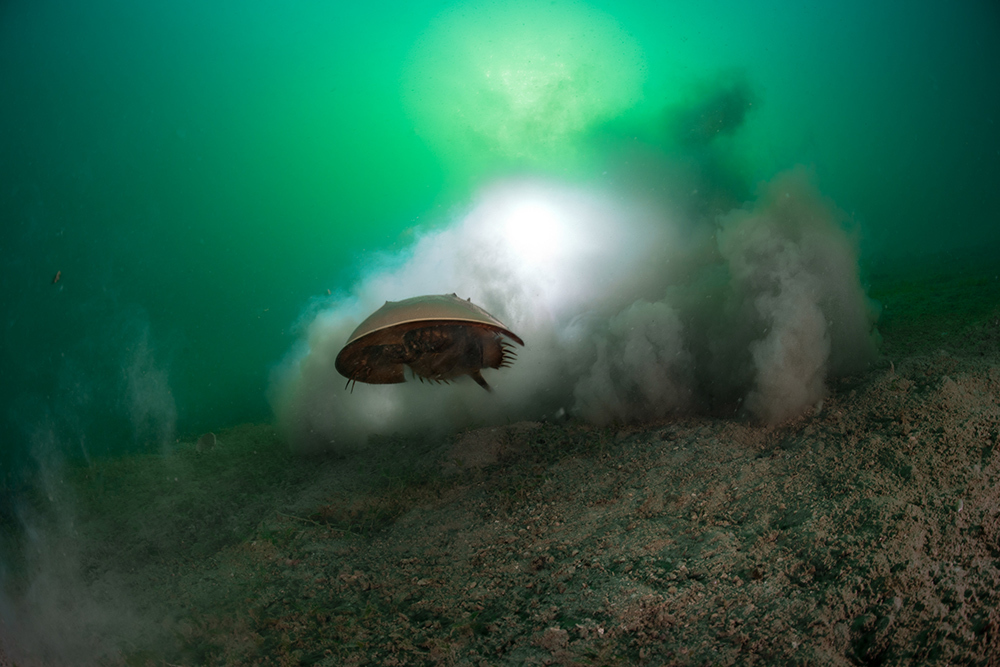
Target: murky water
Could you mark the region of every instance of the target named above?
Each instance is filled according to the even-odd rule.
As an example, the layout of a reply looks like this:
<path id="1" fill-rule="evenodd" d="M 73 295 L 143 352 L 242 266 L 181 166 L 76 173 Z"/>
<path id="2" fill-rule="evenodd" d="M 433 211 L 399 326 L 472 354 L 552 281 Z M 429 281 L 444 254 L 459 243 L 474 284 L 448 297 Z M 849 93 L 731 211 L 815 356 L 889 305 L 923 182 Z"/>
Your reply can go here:
<path id="1" fill-rule="evenodd" d="M 879 339 L 878 320 L 916 337 L 920 317 L 944 330 L 964 289 L 951 270 L 972 263 L 978 286 L 998 264 L 1000 192 L 1000 13 L 994 3 L 744 2 L 402 2 L 377 5 L 159 2 L 13 0 L 0 7 L 0 405 L 0 476 L 6 521 L 13 531 L 25 483 L 98 458 L 172 452 L 179 442 L 248 422 L 273 422 L 297 449 L 357 448 L 375 434 L 452 431 L 461 427 L 565 415 L 598 423 L 662 418 L 683 410 L 769 422 L 796 415 L 821 400 L 832 377 L 866 367 L 901 341 Z M 452 291 L 483 305 L 528 343 L 516 365 L 489 378 L 494 396 L 465 381 L 446 387 L 360 385 L 347 395 L 331 361 L 351 329 L 385 300 Z M 915 265 L 940 267 L 948 294 L 908 293 L 905 273 Z"/>

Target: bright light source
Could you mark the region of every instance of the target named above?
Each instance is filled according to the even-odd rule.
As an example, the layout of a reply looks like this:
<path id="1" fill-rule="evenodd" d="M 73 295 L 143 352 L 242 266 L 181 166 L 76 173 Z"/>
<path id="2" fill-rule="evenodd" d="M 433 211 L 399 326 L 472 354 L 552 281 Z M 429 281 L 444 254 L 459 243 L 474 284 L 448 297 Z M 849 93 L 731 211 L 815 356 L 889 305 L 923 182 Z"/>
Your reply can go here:
<path id="1" fill-rule="evenodd" d="M 558 210 L 549 203 L 536 200 L 517 202 L 510 210 L 505 225 L 505 236 L 508 243 L 522 259 L 533 265 L 538 266 L 558 255 L 568 242 L 568 230 Z"/>

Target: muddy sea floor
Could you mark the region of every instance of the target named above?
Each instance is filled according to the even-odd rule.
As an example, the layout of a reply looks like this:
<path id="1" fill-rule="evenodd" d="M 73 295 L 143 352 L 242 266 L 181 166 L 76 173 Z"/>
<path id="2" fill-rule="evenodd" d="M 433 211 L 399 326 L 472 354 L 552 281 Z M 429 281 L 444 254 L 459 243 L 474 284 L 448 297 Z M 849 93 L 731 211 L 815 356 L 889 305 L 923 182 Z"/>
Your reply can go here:
<path id="1" fill-rule="evenodd" d="M 1000 665 L 1000 263 L 989 254 L 929 257 L 917 265 L 880 267 L 870 273 L 871 294 L 883 302 L 881 359 L 867 374 L 834 380 L 822 405 L 801 418 L 772 428 L 734 419 L 685 418 L 611 429 L 576 424 L 524 423 L 465 431 L 446 441 L 380 438 L 364 453 L 343 458 L 295 457 L 269 425 L 247 425 L 221 432 L 216 448 L 199 453 L 194 438 L 179 443 L 171 456 L 139 456 L 65 467 L 50 479 L 26 516 L 34 530 L 21 534 L 8 593 L 20 601 L 6 612 L 7 660 L 23 666 L 73 660 L 113 665 L 872 665 L 947 664 Z"/>

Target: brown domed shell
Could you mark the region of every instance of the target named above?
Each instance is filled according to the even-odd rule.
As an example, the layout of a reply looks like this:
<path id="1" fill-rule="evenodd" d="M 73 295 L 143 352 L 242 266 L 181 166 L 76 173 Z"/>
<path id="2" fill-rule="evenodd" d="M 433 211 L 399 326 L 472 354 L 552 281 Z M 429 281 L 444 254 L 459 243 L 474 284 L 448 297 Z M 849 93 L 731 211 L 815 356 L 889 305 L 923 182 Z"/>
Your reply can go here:
<path id="1" fill-rule="evenodd" d="M 389 301 L 357 327 L 336 359 L 336 369 L 349 380 L 377 384 L 404 382 L 406 366 L 422 380 L 447 381 L 461 375 L 469 375 L 486 389 L 491 389 L 479 371 L 483 368 L 502 368 L 510 365 L 515 355 L 505 337 L 523 346 L 523 341 L 500 321 L 475 304 L 451 294 L 420 296 L 396 302 Z"/>

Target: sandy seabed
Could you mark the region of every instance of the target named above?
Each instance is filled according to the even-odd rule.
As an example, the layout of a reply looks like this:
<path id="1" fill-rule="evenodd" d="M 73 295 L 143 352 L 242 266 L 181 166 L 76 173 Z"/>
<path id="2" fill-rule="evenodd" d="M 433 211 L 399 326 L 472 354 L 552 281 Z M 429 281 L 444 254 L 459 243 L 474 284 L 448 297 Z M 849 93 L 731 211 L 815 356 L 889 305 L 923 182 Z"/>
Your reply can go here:
<path id="1" fill-rule="evenodd" d="M 367 454 L 308 463 L 312 474 L 255 508 L 249 500 L 213 511 L 211 484 L 233 496 L 224 471 L 268 448 L 288 451 L 271 426 L 245 426 L 220 433 L 218 449 L 197 453 L 195 441 L 180 443 L 173 469 L 191 485 L 208 488 L 193 504 L 161 502 L 165 518 L 158 530 L 155 507 L 146 516 L 149 534 L 125 531 L 127 560 L 95 537 L 79 543 L 78 577 L 91 593 L 114 577 L 140 616 L 155 619 L 155 629 L 120 642 L 111 627 L 93 661 L 99 664 L 315 665 L 1000 665 L 1000 311 L 989 278 L 940 284 L 982 297 L 981 305 L 958 315 L 939 309 L 888 320 L 882 359 L 867 374 L 832 381 L 827 398 L 803 417 L 771 428 L 737 420 L 688 417 L 652 424 L 599 428 L 573 423 L 524 423 L 470 430 L 438 443 L 379 438 Z M 247 529 L 191 555 L 191 546 L 241 510 L 247 512 Z M 897 283 L 888 300 L 898 307 L 920 302 L 923 287 Z M 99 536 L 106 517 L 81 505 L 81 533 Z M 123 490 L 109 482 L 117 473 L 89 471 L 84 480 L 103 479 L 102 503 Z M 43 664 L 42 651 L 28 649 L 18 665 Z M 418 455 L 424 468 L 391 467 Z M 208 460 L 234 456 L 214 473 Z M 135 566 L 146 544 L 150 566 Z M 186 532 L 169 532 L 179 514 Z"/>
<path id="2" fill-rule="evenodd" d="M 255 611 L 265 627 L 279 627 L 293 652 L 297 636 L 326 635 L 338 643 L 309 659 L 328 664 L 1000 664 L 1000 375 L 998 367 L 939 354 L 907 361 L 841 384 L 815 415 L 776 429 L 695 419 L 612 431 L 525 424 L 468 432 L 456 443 L 455 458 L 471 452 L 478 465 L 496 457 L 499 466 L 405 512 L 387 529 L 366 540 L 341 540 L 321 526 L 303 526 L 288 550 L 257 542 L 245 545 L 248 554 L 269 563 L 275 587 L 287 583 L 296 600 L 261 598 Z M 322 507 L 320 517 L 343 519 L 366 504 L 393 502 L 377 497 Z M 319 612 L 291 613 L 304 596 Z M 565 456 L 585 442 L 586 455 Z"/>

